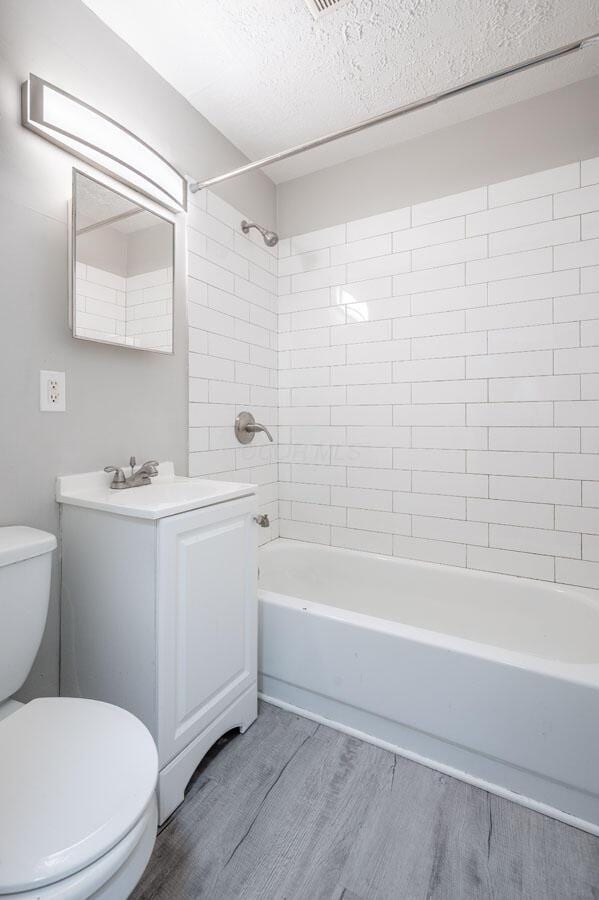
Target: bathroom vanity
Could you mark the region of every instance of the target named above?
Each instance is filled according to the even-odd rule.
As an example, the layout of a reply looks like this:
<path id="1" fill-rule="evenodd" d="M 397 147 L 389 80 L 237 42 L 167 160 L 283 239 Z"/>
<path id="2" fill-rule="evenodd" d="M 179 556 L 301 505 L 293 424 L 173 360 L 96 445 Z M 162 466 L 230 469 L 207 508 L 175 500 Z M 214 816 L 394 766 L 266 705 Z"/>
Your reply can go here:
<path id="1" fill-rule="evenodd" d="M 153 484 L 124 490 L 110 490 L 110 477 L 102 471 L 57 479 L 57 499 L 61 506 L 62 577 L 61 694 L 105 701 L 126 708 L 142 720 L 155 738 L 159 754 L 159 810 L 162 823 L 183 799 L 185 786 L 204 754 L 221 735 L 238 726 L 243 733 L 257 716 L 257 638 L 255 485 L 176 477 L 172 463 L 162 463 Z"/>

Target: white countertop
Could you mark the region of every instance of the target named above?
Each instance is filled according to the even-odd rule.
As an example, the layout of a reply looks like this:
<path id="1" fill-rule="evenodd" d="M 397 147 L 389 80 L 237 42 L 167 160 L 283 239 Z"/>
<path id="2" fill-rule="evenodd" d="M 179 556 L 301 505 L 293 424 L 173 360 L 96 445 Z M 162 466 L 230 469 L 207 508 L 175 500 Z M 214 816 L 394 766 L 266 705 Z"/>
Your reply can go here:
<path id="1" fill-rule="evenodd" d="M 173 462 L 160 462 L 158 476 L 152 479 L 152 484 L 121 490 L 110 489 L 113 474 L 102 471 L 58 477 L 56 487 L 56 499 L 59 503 L 94 509 L 125 516 L 148 519 L 157 519 L 255 494 L 258 487 L 252 484 L 211 480 L 200 478 L 189 478 L 175 475 Z M 125 475 L 129 474 L 128 468 L 124 467 Z"/>

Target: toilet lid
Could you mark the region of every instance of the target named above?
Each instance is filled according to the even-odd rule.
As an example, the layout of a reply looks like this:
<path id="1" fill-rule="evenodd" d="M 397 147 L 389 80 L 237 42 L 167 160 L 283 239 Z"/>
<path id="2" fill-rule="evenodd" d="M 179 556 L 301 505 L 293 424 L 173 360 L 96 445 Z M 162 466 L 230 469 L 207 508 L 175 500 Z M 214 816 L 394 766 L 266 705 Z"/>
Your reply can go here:
<path id="1" fill-rule="evenodd" d="M 46 532 L 26 526 L 2 526 L 0 530 L 0 566 L 9 565 L 13 563 L 28 559 L 53 551 L 57 545 L 55 536 Z"/>
<path id="2" fill-rule="evenodd" d="M 151 799 L 156 785 L 158 770 L 157 752 L 152 737 L 141 722 L 123 709 L 96 701 L 65 698 L 45 698 L 32 701 L 0 722 L 0 895 L 36 888 L 59 881 L 89 865 L 117 844 L 135 826 Z"/>

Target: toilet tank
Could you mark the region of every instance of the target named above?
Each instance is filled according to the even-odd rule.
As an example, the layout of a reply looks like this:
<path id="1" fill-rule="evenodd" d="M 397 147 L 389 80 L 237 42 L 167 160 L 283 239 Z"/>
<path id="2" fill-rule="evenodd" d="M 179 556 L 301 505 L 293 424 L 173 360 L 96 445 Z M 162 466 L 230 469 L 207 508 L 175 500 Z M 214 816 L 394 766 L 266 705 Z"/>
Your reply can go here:
<path id="1" fill-rule="evenodd" d="M 48 533 L 24 526 L 0 527 L 0 703 L 16 692 L 24 683 L 38 651 L 46 621 L 49 597 L 52 553 L 56 546 L 56 537 Z"/>

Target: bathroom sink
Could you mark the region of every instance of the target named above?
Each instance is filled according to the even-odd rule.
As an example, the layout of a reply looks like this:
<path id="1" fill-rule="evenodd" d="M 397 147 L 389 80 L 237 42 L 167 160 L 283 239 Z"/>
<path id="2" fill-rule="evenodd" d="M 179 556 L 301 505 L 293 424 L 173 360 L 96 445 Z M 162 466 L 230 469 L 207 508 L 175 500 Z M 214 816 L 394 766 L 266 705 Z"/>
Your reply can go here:
<path id="1" fill-rule="evenodd" d="M 181 477 L 175 475 L 173 463 L 165 462 L 159 465 L 159 474 L 151 484 L 122 490 L 110 489 L 111 476 L 102 471 L 70 476 L 61 476 L 57 479 L 56 498 L 59 503 L 85 507 L 137 518 L 156 519 L 254 494 L 257 486 L 251 484 Z"/>

